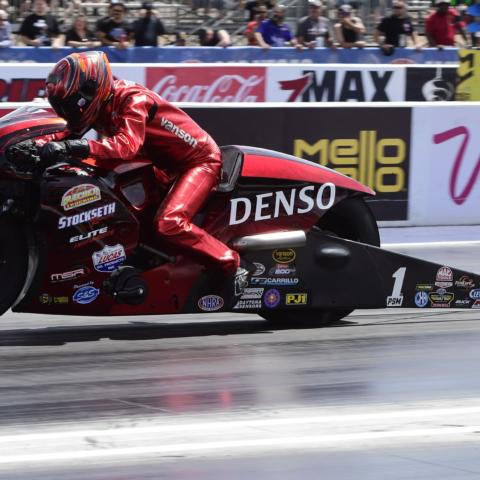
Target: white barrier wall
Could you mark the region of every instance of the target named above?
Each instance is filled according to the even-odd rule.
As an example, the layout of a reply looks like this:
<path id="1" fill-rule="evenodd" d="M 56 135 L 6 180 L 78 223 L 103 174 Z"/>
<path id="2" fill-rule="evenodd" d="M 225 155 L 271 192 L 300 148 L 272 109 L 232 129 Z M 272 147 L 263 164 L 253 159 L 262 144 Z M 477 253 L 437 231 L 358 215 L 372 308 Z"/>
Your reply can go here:
<path id="1" fill-rule="evenodd" d="M 371 175 L 376 177 L 388 173 L 388 169 L 398 168 L 409 181 L 402 190 L 408 203 L 406 219 L 390 222 L 381 222 L 382 225 L 406 225 L 410 226 L 480 224 L 480 102 L 463 103 L 459 102 L 437 103 L 403 103 L 367 104 L 309 104 L 307 108 L 297 104 L 255 104 L 247 106 L 243 104 L 220 105 L 196 104 L 178 104 L 195 117 L 202 113 L 210 111 L 210 118 L 225 120 L 227 113 L 236 119 L 241 110 L 255 109 L 259 113 L 263 110 L 272 110 L 277 118 L 286 112 L 284 123 L 288 123 L 288 118 L 313 112 L 321 118 L 330 119 L 332 110 L 347 111 L 347 117 L 351 118 L 357 133 L 353 133 L 350 124 L 348 134 L 341 135 L 346 129 L 345 125 L 336 125 L 334 129 L 338 165 L 348 163 L 347 170 L 338 168 L 345 173 L 355 175 L 362 179 L 361 160 L 359 156 L 356 169 L 350 166 L 355 145 L 361 150 L 361 144 L 356 141 L 362 138 L 367 108 L 378 123 L 373 127 L 369 126 L 368 135 L 377 137 L 376 147 L 370 150 L 369 163 Z M 391 126 L 405 145 L 406 157 L 397 156 L 395 151 L 389 152 L 390 145 L 399 144 L 399 140 L 390 133 L 385 137 L 384 122 L 393 122 Z M 397 201 L 387 187 L 383 193 L 385 200 L 382 208 L 394 210 Z M 0 116 L 5 113 L 23 104 L 1 103 Z M 267 130 L 260 130 L 263 146 L 271 142 Z M 235 139 L 235 130 L 244 132 L 245 128 L 232 129 L 230 124 L 224 128 L 233 132 L 231 138 Z M 351 155 L 343 158 L 340 148 L 347 149 L 346 141 Z M 253 125 L 261 115 L 248 115 Z M 304 151 L 315 150 L 312 139 Z M 319 133 L 316 144 L 323 148 L 322 137 Z M 287 132 L 294 127 L 286 124 L 283 129 Z M 206 128 L 209 130 L 216 127 L 213 123 Z M 243 136 L 241 143 L 249 143 Z M 329 145 L 335 142 L 330 138 Z M 47 107 L 47 103 L 38 103 Z M 343 148 L 337 141 L 342 141 Z"/>

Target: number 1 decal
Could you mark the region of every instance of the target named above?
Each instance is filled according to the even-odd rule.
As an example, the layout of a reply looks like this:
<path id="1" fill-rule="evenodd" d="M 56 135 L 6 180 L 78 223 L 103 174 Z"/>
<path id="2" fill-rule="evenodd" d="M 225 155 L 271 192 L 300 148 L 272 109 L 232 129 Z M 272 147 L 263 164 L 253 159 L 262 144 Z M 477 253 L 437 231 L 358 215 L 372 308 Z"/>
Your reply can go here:
<path id="1" fill-rule="evenodd" d="M 397 269 L 391 277 L 395 279 L 391 295 L 387 297 L 386 307 L 401 307 L 403 300 L 402 288 L 403 286 L 406 271 L 406 267 L 402 267 Z"/>

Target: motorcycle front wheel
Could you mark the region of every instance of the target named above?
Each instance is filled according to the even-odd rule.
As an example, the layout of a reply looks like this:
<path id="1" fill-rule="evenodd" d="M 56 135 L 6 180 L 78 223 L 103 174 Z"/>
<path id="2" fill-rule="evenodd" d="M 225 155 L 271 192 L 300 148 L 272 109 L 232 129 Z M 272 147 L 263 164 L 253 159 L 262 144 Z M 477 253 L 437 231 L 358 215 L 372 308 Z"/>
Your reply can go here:
<path id="1" fill-rule="evenodd" d="M 336 205 L 323 216 L 315 227 L 329 234 L 346 239 L 376 246 L 380 246 L 380 238 L 377 223 L 369 207 L 362 197 L 350 197 Z M 333 323 L 349 315 L 353 311 L 349 309 L 323 309 L 321 310 L 314 310 L 290 312 L 265 312 L 260 315 L 273 326 L 292 328 L 297 327 L 322 327 Z"/>
<path id="2" fill-rule="evenodd" d="M 23 231 L 22 226 L 11 219 L 6 217 L 0 217 L 0 316 L 12 306 L 22 290 L 27 275 L 28 263 L 28 250 L 26 238 Z"/>

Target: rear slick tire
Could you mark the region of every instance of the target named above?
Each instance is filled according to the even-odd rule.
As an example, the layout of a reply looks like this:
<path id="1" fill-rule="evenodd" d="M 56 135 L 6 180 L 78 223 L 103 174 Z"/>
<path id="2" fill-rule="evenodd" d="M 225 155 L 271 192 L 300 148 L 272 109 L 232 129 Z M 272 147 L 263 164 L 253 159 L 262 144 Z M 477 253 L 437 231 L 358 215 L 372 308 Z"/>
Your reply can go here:
<path id="1" fill-rule="evenodd" d="M 14 303 L 20 294 L 23 287 L 27 275 L 28 263 L 28 250 L 26 238 L 21 225 L 8 218 L 0 218 L 0 315 L 3 315 Z"/>
<path id="2" fill-rule="evenodd" d="M 321 230 L 329 234 L 342 238 L 380 247 L 380 238 L 377 223 L 369 207 L 362 197 L 351 197 L 340 202 L 325 214 L 314 228 Z M 312 310 L 292 313 L 286 312 L 265 312 L 261 314 L 272 326 L 282 328 L 292 328 L 299 327 L 316 328 L 326 326 L 338 321 L 350 314 L 354 310 L 338 309 L 331 309 L 327 310 Z"/>

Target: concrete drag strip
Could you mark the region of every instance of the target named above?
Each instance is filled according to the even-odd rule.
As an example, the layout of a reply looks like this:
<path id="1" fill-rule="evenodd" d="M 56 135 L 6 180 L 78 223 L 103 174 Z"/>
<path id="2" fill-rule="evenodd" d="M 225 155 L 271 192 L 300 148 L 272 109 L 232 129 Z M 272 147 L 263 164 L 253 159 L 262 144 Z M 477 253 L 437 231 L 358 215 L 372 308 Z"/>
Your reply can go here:
<path id="1" fill-rule="evenodd" d="M 0 436 L 0 470 L 18 465 L 87 460 L 99 461 L 117 458 L 134 459 L 151 456 L 168 458 L 173 455 L 188 457 L 204 456 L 219 457 L 266 453 L 271 451 L 326 450 L 355 450 L 373 447 L 391 447 L 427 443 L 454 443 L 477 442 L 480 434 L 480 404 L 476 398 L 462 403 L 437 402 L 429 405 L 409 405 L 401 408 L 389 406 L 354 407 L 276 410 L 272 412 L 239 413 L 226 415 L 219 421 L 217 416 L 206 416 L 180 420 L 176 417 L 170 417 L 160 420 L 156 418 L 145 418 L 136 422 L 136 427 L 124 421 L 110 429 L 101 424 L 83 429 L 65 431 L 48 429 L 38 430 L 34 433 L 16 435 L 13 431 Z"/>

